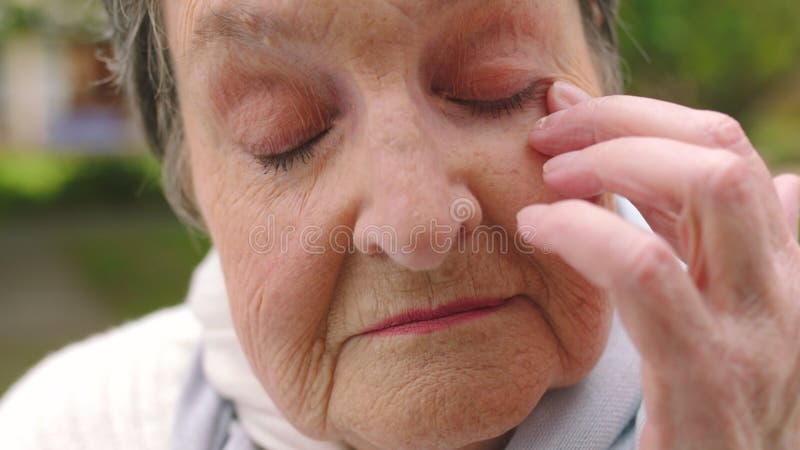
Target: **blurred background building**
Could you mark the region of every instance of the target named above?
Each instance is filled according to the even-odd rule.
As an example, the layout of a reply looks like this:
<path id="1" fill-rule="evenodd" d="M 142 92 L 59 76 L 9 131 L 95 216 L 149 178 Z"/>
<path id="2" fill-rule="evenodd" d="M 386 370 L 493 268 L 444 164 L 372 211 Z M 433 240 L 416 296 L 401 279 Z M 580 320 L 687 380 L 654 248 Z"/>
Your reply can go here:
<path id="1" fill-rule="evenodd" d="M 103 40 L 104 18 L 99 0 L 0 0 L 0 393 L 41 357 L 72 341 L 182 299 L 192 267 L 199 261 L 209 244 L 176 222 L 160 194 L 158 165 L 147 152 L 123 98 L 108 81 L 110 74 L 100 56 L 109 54 Z"/>
<path id="2" fill-rule="evenodd" d="M 138 145 L 138 134 L 128 117 L 124 103 L 109 83 L 110 74 L 98 55 L 107 54 L 105 46 L 99 40 L 102 35 L 102 17 L 96 3 L 70 1 L 47 2 L 31 0 L 6 1 L 0 9 L 0 35 L 4 39 L 0 50 L 0 134 L 3 144 L 21 149 L 47 148 L 52 151 L 103 152 L 118 152 Z"/>
<path id="3" fill-rule="evenodd" d="M 191 233 L 174 219 L 159 191 L 159 165 L 148 155 L 127 110 L 125 102 L 106 81 L 110 74 L 96 55 L 106 52 L 102 37 L 104 20 L 98 0 L 0 0 L 0 393 L 41 357 L 76 339 L 182 300 L 191 271 L 209 246 L 203 238 Z M 628 92 L 726 112 L 738 118 L 775 172 L 800 170 L 800 2 L 783 0 L 668 0 L 624 0 L 620 35 Z"/>

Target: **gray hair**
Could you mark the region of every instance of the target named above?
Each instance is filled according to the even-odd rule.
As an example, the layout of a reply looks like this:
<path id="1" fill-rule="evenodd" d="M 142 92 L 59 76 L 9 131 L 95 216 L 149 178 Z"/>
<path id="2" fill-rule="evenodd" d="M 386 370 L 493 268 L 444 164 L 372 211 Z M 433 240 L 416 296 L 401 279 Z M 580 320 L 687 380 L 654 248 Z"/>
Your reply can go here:
<path id="1" fill-rule="evenodd" d="M 143 129 L 150 149 L 162 164 L 162 185 L 167 200 L 179 218 L 185 223 L 205 232 L 205 225 L 196 204 L 186 151 L 184 151 L 183 126 L 178 108 L 179 103 L 170 53 L 166 38 L 160 0 L 103 0 L 109 19 L 109 37 L 113 54 L 107 61 L 118 85 L 127 93 Z M 580 0 L 586 37 L 592 49 L 593 62 L 608 94 L 622 92 L 622 83 L 616 33 L 616 25 L 619 0 Z"/>

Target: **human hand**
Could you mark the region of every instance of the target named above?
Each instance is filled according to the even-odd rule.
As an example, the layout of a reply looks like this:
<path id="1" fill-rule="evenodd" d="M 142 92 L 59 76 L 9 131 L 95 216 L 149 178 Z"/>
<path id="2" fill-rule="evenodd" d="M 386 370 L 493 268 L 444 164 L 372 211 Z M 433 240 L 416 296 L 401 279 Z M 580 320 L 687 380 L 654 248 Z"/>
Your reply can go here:
<path id="1" fill-rule="evenodd" d="M 575 86 L 558 81 L 547 95 L 551 115 L 539 122 L 529 138 L 532 149 L 552 157 L 544 166 L 544 182 L 567 200 L 524 208 L 518 215 L 518 225 L 536 228 L 534 245 L 544 244 L 594 284 L 607 291 L 643 360 L 642 385 L 648 416 L 641 447 L 648 449 L 761 449 L 800 448 L 800 247 L 797 237 L 800 206 L 800 177 L 788 174 L 774 179 L 738 123 L 722 113 L 695 110 L 662 101 L 628 96 L 613 96 L 593 99 Z M 618 193 L 631 199 L 657 234 L 646 233 L 606 210 L 582 200 L 606 192 Z M 689 265 L 685 272 L 676 255 Z"/>

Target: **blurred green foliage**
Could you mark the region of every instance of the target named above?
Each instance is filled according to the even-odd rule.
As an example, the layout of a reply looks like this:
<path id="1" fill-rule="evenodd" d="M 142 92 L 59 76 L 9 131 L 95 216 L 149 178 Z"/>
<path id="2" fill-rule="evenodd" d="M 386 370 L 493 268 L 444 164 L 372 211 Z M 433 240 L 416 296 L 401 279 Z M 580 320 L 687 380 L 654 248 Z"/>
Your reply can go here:
<path id="1" fill-rule="evenodd" d="M 0 276 L 3 280 L 3 291 L 0 295 L 0 309 L 5 314 L 14 314 L 22 308 L 26 311 L 11 327 L 0 325 L 0 394 L 29 367 L 44 356 L 68 343 L 164 307 L 181 303 L 186 296 L 190 275 L 209 247 L 209 241 L 195 234 L 178 222 L 162 202 L 100 206 L 84 202 L 79 207 L 55 209 L 49 208 L 31 210 L 11 216 L 0 214 L 0 247 L 6 251 L 6 260 L 0 259 Z M 1 275 L 12 265 L 31 275 L 21 277 Z M 43 288 L 20 286 L 32 283 L 52 286 Z M 55 323 L 51 317 L 55 314 L 61 318 Z M 72 281 L 65 284 L 64 275 Z M 13 241 L 22 242 L 15 245 L 8 245 Z"/>
<path id="2" fill-rule="evenodd" d="M 158 163 L 146 154 L 123 156 L 61 156 L 50 153 L 0 151 L 0 217 L 14 217 L 19 220 L 42 224 L 56 223 L 43 228 L 56 243 L 56 250 L 98 298 L 107 299 L 112 315 L 119 321 L 135 317 L 162 306 L 178 302 L 185 295 L 186 281 L 192 269 L 208 248 L 209 241 L 176 221 L 163 198 L 159 183 L 160 169 Z"/>
<path id="3" fill-rule="evenodd" d="M 631 68 L 631 88 L 638 91 L 659 92 L 686 103 L 711 106 L 735 113 L 745 109 L 785 77 L 796 77 L 800 75 L 800 3 L 782 0 L 763 0 L 757 3 L 741 0 L 708 0 L 701 2 L 687 0 L 653 1 L 623 1 L 622 49 Z M 634 38 L 649 58 L 649 62 L 632 46 Z"/>
<path id="4" fill-rule="evenodd" d="M 178 222 L 166 204 L 159 186 L 160 167 L 156 161 L 144 153 L 122 156 L 71 156 L 32 149 L 12 151 L 0 148 L 0 248 L 7 250 L 6 259 L 0 258 L 0 277 L 3 281 L 0 307 L 28 311 L 20 325 L 5 329 L 0 324 L 0 354 L 0 393 L 28 367 L 50 351 L 95 332 L 140 316 L 159 308 L 180 303 L 185 297 L 191 272 L 209 248 L 209 241 Z M 55 310 L 61 317 L 58 327 L 37 316 L 41 309 L 47 318 Z M 12 267 L 33 275 L 29 277 L 3 276 Z M 33 282 L 53 287 L 39 288 L 27 286 Z"/>
<path id="5" fill-rule="evenodd" d="M 20 33 L 43 28 L 46 22 L 41 10 L 10 3 L 0 5 L 0 38 L 7 37 L 16 33 Z"/>
<path id="6" fill-rule="evenodd" d="M 5 39 L 17 34 L 32 33 L 43 35 L 58 39 L 62 39 L 66 37 L 95 39 L 101 34 L 105 21 L 102 9 L 102 3 L 98 0 L 1 0 L 0 5 L 0 42 Z"/>
<path id="7" fill-rule="evenodd" d="M 147 155 L 71 156 L 35 151 L 4 151 L 0 148 L 0 213 L 93 205 L 127 206 L 163 203 L 159 185 L 159 167 L 157 162 Z"/>
<path id="8" fill-rule="evenodd" d="M 635 94 L 659 98 L 695 107 L 723 111 L 739 119 L 767 160 L 773 164 L 800 164 L 800 25 L 800 2 L 787 0 L 764 0 L 757 2 L 742 0 L 707 0 L 700 2 L 688 0 L 623 0 L 620 34 L 621 50 L 625 61 L 628 91 Z"/>
<path id="9" fill-rule="evenodd" d="M 104 223 L 102 219 L 95 221 L 94 226 L 73 230 L 60 235 L 58 249 L 76 270 L 77 274 L 92 290 L 96 297 L 103 300 L 103 305 L 117 322 L 135 318 L 162 307 L 179 303 L 185 297 L 191 272 L 210 247 L 208 240 L 182 226 L 168 214 L 155 214 L 149 211 L 122 225 L 119 221 L 105 222 L 109 226 L 100 228 L 96 225 Z"/>

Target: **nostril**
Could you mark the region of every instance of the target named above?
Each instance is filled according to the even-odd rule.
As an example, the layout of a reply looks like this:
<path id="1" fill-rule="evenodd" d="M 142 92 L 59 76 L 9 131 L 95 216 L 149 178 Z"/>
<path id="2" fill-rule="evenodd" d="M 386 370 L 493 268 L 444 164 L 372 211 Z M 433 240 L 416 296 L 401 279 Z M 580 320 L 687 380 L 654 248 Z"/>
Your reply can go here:
<path id="1" fill-rule="evenodd" d="M 482 221 L 482 210 L 481 205 L 465 184 L 447 181 L 444 185 L 416 185 L 413 190 L 405 185 L 402 193 L 395 189 L 388 189 L 385 185 L 375 186 L 368 203 L 359 212 L 352 233 L 356 249 L 367 257 L 383 255 L 411 270 L 428 270 L 438 267 L 454 249 L 461 249 L 462 245 Z"/>
<path id="2" fill-rule="evenodd" d="M 354 238 L 356 242 L 360 243 L 357 248 L 361 249 L 361 252 L 368 256 L 376 256 L 385 253 L 384 247 L 388 243 L 379 241 L 381 237 L 376 233 L 374 227 L 369 227 L 360 230 L 360 233 L 354 233 Z"/>
<path id="3" fill-rule="evenodd" d="M 367 252 L 365 253 L 369 256 L 376 256 L 380 255 L 384 253 L 383 250 L 380 245 L 375 242 L 370 242 L 367 247 Z"/>

